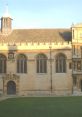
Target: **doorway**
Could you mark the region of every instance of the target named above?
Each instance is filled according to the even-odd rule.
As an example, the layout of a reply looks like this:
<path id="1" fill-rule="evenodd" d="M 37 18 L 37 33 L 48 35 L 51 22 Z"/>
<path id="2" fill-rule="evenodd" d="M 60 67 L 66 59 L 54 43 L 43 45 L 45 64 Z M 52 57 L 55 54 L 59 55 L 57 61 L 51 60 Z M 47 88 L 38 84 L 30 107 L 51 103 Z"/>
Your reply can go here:
<path id="1" fill-rule="evenodd" d="M 15 95 L 16 93 L 16 83 L 13 81 L 9 81 L 7 84 L 7 94 L 10 95 Z"/>

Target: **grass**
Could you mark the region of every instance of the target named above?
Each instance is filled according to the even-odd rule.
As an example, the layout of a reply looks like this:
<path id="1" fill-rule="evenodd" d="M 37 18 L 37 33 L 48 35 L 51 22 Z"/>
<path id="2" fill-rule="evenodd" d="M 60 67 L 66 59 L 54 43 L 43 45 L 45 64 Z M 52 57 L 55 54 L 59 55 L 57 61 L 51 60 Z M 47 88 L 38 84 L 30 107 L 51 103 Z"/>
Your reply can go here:
<path id="1" fill-rule="evenodd" d="M 5 100 L 0 102 L 0 117 L 82 117 L 82 97 L 29 97 L 27 98 L 14 98 Z"/>

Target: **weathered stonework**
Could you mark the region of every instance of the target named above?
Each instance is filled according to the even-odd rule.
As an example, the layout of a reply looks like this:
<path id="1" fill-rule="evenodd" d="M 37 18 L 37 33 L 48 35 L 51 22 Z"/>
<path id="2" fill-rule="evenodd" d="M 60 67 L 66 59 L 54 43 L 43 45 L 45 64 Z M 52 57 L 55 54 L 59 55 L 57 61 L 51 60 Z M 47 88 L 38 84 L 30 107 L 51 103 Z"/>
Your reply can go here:
<path id="1" fill-rule="evenodd" d="M 41 49 L 41 44 L 35 46 L 33 43 L 31 46 L 31 43 L 29 48 L 28 49 L 28 44 L 23 46 L 21 43 L 21 46 L 18 46 L 18 50 L 14 51 L 14 60 L 11 59 L 11 60 L 8 59 L 7 62 L 7 76 L 6 74 L 3 78 L 3 75 L 1 75 L 4 83 L 3 85 L 4 89 L 3 90 L 4 94 L 7 94 L 7 82 L 11 80 L 15 82 L 16 84 L 17 89 L 17 93 L 18 95 L 33 96 L 31 95 L 37 96 L 44 95 L 42 96 L 49 95 L 55 96 L 58 95 L 71 95 L 72 93 L 72 69 L 69 69 L 69 64 L 71 61 L 71 57 L 72 57 L 71 53 L 72 49 L 71 44 L 66 44 L 68 43 L 61 45 L 60 43 L 59 48 L 51 42 L 51 45 L 47 43 L 48 44 L 44 43 L 46 44 L 44 45 L 43 44 Z M 17 61 L 16 61 L 18 53 L 19 54 L 22 53 L 26 55 L 28 59 L 27 65 L 28 67 L 28 72 L 25 74 L 17 74 L 16 71 L 16 67 Z M 47 63 L 47 73 L 45 74 L 40 73 L 36 73 L 36 55 L 40 53 L 44 53 L 47 57 L 48 58 Z M 58 53 L 63 53 L 65 54 L 67 58 L 66 65 L 66 73 L 56 73 L 55 65 L 56 65 L 55 59 L 56 59 L 57 54 L 60 54 Z M 49 46 L 52 46 L 52 51 L 51 49 L 52 55 L 52 92 L 51 89 L 51 82 L 50 65 L 50 50 Z M 7 52 L 8 54 L 7 44 L 3 44 L 5 45 L 0 46 L 1 47 L 0 49 L 6 50 L 5 51 L 5 55 L 8 57 Z M 13 51 L 13 44 L 11 47 Z M 45 50 L 43 49 L 44 47 L 45 49 Z M 46 45 L 46 48 L 45 46 Z"/>
<path id="2" fill-rule="evenodd" d="M 14 74 L 9 73 L 11 74 L 5 74 L 2 79 L 3 79 L 3 94 L 6 94 L 7 96 L 7 83 L 10 81 L 14 81 L 16 85 L 16 94 L 20 93 L 19 92 L 19 82 L 20 80 L 18 75 Z"/>

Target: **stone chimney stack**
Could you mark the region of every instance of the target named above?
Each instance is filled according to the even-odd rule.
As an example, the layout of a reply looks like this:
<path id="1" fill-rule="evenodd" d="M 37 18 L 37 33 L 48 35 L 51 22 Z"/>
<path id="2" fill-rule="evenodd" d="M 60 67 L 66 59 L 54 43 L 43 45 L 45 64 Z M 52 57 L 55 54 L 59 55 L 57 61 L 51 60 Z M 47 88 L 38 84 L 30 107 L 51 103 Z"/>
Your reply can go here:
<path id="1" fill-rule="evenodd" d="M 9 34 L 12 30 L 12 19 L 9 14 L 8 9 L 8 5 L 6 5 L 5 13 L 4 14 L 1 18 L 1 33 L 5 34 Z"/>

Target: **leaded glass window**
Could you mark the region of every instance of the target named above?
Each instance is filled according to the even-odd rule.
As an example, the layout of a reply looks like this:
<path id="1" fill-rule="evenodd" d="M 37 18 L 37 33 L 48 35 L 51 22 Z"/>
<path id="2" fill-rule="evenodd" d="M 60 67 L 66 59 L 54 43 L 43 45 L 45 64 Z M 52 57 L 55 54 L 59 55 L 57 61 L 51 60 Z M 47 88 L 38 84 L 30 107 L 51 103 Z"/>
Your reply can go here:
<path id="1" fill-rule="evenodd" d="M 47 73 L 47 57 L 43 54 L 39 54 L 36 59 L 37 69 L 37 73 Z"/>
<path id="2" fill-rule="evenodd" d="M 27 73 L 27 59 L 25 55 L 21 54 L 19 56 L 18 54 L 17 61 L 17 73 Z"/>

